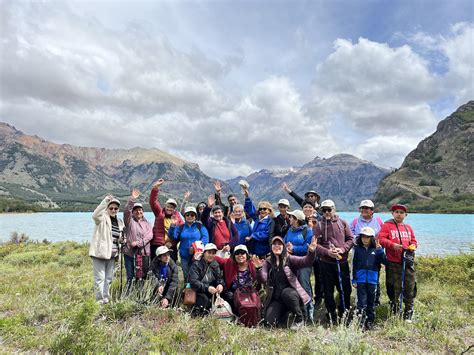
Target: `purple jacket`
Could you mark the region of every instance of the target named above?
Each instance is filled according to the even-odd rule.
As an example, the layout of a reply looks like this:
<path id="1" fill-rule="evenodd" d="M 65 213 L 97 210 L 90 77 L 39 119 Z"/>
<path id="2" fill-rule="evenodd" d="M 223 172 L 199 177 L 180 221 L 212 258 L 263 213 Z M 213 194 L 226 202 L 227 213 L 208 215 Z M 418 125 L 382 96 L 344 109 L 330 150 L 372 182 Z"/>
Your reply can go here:
<path id="1" fill-rule="evenodd" d="M 318 238 L 317 253 L 324 262 L 336 264 L 336 259 L 329 256 L 330 243 L 332 244 L 337 248 L 341 248 L 343 251 L 341 262 L 347 262 L 348 254 L 354 244 L 352 232 L 347 222 L 341 219 L 336 215 L 329 221 L 324 218 L 313 226 L 313 235 Z"/>
<path id="2" fill-rule="evenodd" d="M 134 204 L 134 200 L 129 199 L 124 211 L 124 220 L 126 228 L 126 232 L 127 240 L 126 245 L 124 249 L 124 254 L 128 255 L 133 257 L 137 253 L 141 255 L 150 255 L 150 242 L 153 237 L 153 229 L 151 224 L 144 218 L 139 221 L 134 219 L 132 215 L 132 209 Z M 132 241 L 138 242 L 137 246 L 133 248 L 131 245 Z"/>
<path id="3" fill-rule="evenodd" d="M 284 262 L 284 271 L 290 284 L 297 292 L 300 298 L 305 305 L 311 301 L 311 297 L 307 293 L 302 287 L 297 278 L 297 270 L 306 267 L 310 267 L 313 263 L 315 259 L 315 252 L 308 251 L 307 256 L 298 256 L 288 255 Z M 267 284 L 268 274 L 271 267 L 269 259 L 266 259 L 262 267 L 257 270 L 257 280 L 261 283 L 267 285 L 267 294 L 265 307 L 267 307 L 272 298 L 273 286 Z"/>

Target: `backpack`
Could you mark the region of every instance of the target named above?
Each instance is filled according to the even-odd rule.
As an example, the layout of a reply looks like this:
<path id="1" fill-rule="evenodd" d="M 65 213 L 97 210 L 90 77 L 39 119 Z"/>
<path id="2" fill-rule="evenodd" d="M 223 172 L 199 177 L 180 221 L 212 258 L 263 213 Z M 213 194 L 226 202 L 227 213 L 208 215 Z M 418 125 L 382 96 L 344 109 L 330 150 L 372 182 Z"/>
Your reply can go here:
<path id="1" fill-rule="evenodd" d="M 234 294 L 234 305 L 239 317 L 238 321 L 247 327 L 255 327 L 259 324 L 261 317 L 261 309 L 262 307 L 260 298 L 257 291 L 254 287 L 250 286 L 251 287 L 238 287 Z"/>

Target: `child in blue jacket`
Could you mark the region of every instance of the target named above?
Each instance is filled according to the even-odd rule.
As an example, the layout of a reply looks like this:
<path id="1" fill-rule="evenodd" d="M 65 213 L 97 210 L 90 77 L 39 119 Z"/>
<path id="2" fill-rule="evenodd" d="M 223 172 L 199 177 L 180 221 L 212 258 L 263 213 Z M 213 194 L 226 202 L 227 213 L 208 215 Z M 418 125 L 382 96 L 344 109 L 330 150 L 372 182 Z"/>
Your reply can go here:
<path id="1" fill-rule="evenodd" d="M 367 330 L 372 330 L 375 318 L 375 299 L 378 276 L 379 265 L 386 262 L 384 250 L 375 240 L 375 231 L 370 227 L 364 227 L 361 230 L 356 242 L 353 258 L 353 279 L 352 281 L 353 287 L 357 289 L 357 306 L 358 312 L 361 318 L 361 325 Z"/>

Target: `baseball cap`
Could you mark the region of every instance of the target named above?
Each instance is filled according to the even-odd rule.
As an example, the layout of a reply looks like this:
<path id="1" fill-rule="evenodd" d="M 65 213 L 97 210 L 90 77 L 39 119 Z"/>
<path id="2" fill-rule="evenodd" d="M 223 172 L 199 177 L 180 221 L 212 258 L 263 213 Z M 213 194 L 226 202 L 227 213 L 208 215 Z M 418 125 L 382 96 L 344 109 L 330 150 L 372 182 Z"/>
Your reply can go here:
<path id="1" fill-rule="evenodd" d="M 364 207 L 368 207 L 373 209 L 374 207 L 374 203 L 370 200 L 362 200 L 359 206 L 359 208 Z"/>
<path id="2" fill-rule="evenodd" d="M 170 198 L 170 200 L 169 198 L 166 202 L 166 204 L 172 204 L 176 207 L 178 205 L 175 199 Z"/>
<path id="3" fill-rule="evenodd" d="M 402 204 L 395 204 L 389 209 L 392 211 L 399 210 L 403 210 L 403 211 L 407 212 L 407 206 Z"/>
<path id="4" fill-rule="evenodd" d="M 290 205 L 289 201 L 287 200 L 289 199 L 281 199 L 278 201 L 278 205 L 285 205 L 289 207 Z"/>
<path id="5" fill-rule="evenodd" d="M 363 227 L 360 232 L 359 235 L 364 235 L 368 236 L 375 237 L 375 232 L 373 228 L 369 227 Z"/>
<path id="6" fill-rule="evenodd" d="M 171 251 L 168 247 L 164 246 L 159 246 L 161 247 L 158 247 L 156 251 L 156 255 L 158 256 L 171 252 Z"/>
<path id="7" fill-rule="evenodd" d="M 294 216 L 297 220 L 301 221 L 305 221 L 305 217 L 304 213 L 300 210 L 293 210 L 295 211 L 287 212 L 290 215 Z"/>
<path id="8" fill-rule="evenodd" d="M 204 248 L 203 251 L 218 250 L 215 244 L 213 243 L 207 243 Z"/>
<path id="9" fill-rule="evenodd" d="M 324 200 L 321 204 L 321 208 L 326 207 L 328 207 L 332 209 L 335 209 L 335 204 L 332 200 L 328 199 L 329 200 Z"/>

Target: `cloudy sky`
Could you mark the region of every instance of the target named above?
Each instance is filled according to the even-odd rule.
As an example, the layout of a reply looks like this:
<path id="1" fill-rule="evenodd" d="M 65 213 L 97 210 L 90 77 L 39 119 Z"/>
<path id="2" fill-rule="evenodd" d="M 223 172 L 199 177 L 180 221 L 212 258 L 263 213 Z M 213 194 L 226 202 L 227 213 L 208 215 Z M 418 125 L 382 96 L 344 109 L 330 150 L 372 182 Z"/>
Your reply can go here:
<path id="1" fill-rule="evenodd" d="M 0 121 L 9 123 L 28 134 L 35 134 L 58 143 L 111 148 L 155 147 L 199 164 L 203 171 L 213 177 L 228 178 L 266 168 L 271 169 L 301 165 L 317 156 L 326 157 L 339 153 L 350 153 L 385 167 L 398 167 L 407 153 L 422 139 L 435 131 L 437 123 L 462 104 L 474 98 L 474 1 L 442 0 L 262 1 L 126 1 L 36 2 L 0 0 Z"/>

